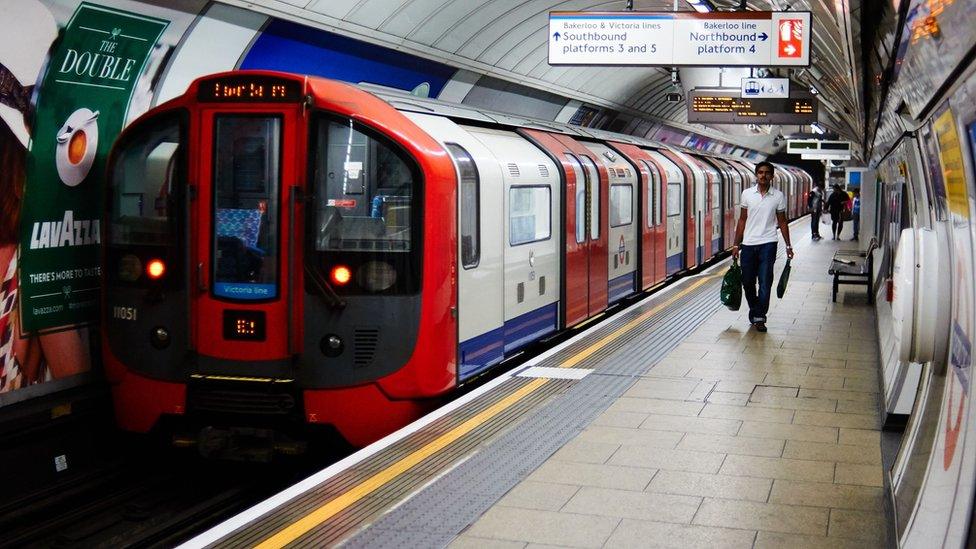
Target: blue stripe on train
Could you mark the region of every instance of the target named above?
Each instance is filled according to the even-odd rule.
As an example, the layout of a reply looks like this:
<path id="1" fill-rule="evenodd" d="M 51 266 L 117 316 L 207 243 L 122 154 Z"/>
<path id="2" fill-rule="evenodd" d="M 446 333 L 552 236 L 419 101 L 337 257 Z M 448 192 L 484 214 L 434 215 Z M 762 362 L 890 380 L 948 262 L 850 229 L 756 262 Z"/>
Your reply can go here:
<path id="1" fill-rule="evenodd" d="M 666 258 L 666 271 L 667 275 L 670 275 L 680 271 L 683 265 L 683 251 L 676 254 Z"/>
<path id="2" fill-rule="evenodd" d="M 702 246 L 696 246 L 696 256 L 697 260 L 696 263 L 700 265 L 703 261 L 704 257 L 704 247 Z"/>
<path id="3" fill-rule="evenodd" d="M 635 290 L 635 278 L 636 272 L 632 272 L 618 277 L 610 281 L 608 285 L 608 302 L 613 303 L 634 292 Z"/>
<path id="4" fill-rule="evenodd" d="M 558 308 L 557 303 L 552 303 L 505 322 L 504 327 L 504 350 L 506 355 L 546 335 L 555 331 L 558 323 Z"/>
<path id="5" fill-rule="evenodd" d="M 458 373 L 459 381 L 463 381 L 482 372 L 491 366 L 500 362 L 504 357 L 504 329 L 500 327 L 486 333 L 476 336 L 461 343 L 459 347 L 459 369 Z"/>
<path id="6" fill-rule="evenodd" d="M 715 255 L 722 251 L 721 246 L 721 238 L 716 238 L 712 240 L 712 254 Z"/>

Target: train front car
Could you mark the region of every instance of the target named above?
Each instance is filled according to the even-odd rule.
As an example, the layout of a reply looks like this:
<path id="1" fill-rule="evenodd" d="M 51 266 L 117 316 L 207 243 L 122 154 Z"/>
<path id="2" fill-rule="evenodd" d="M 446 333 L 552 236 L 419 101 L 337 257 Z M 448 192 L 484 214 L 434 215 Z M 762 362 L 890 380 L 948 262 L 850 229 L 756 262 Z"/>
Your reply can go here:
<path id="1" fill-rule="evenodd" d="M 105 235 L 103 351 L 120 427 L 144 433 L 163 423 L 166 432 L 184 433 L 183 442 L 198 441 L 204 454 L 221 456 L 251 444 L 250 457 L 266 458 L 271 448 L 296 448 L 291 442 L 309 435 L 309 425 L 332 426 L 353 445 L 364 445 L 409 422 L 427 409 L 425 400 L 456 387 L 456 174 L 444 149 L 394 108 L 372 95 L 345 84 L 278 73 L 246 71 L 209 76 L 192 83 L 187 93 L 142 117 L 121 136 L 112 154 Z"/>

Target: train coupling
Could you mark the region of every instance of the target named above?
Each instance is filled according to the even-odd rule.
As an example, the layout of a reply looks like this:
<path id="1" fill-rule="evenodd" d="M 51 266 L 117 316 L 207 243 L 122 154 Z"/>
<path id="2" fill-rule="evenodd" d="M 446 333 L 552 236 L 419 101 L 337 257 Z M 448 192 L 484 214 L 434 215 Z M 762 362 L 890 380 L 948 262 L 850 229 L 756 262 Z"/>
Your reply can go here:
<path id="1" fill-rule="evenodd" d="M 195 436 L 184 434 L 174 436 L 172 442 L 175 447 L 184 448 L 196 447 L 201 456 L 207 459 L 253 462 L 269 462 L 277 455 L 294 456 L 306 453 L 307 443 L 295 440 L 271 429 L 243 427 L 218 427 L 208 426 L 201 429 Z"/>

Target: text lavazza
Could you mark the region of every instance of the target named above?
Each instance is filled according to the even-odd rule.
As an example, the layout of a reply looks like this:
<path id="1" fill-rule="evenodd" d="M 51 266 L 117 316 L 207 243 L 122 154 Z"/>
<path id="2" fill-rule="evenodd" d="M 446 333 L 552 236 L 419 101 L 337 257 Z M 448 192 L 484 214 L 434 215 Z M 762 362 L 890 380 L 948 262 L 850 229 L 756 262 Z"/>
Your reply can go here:
<path id="1" fill-rule="evenodd" d="M 30 249 L 56 248 L 61 247 L 92 245 L 100 243 L 100 223 L 99 219 L 85 220 L 74 220 L 73 211 L 67 209 L 61 221 L 35 222 L 33 225 L 30 243 Z"/>

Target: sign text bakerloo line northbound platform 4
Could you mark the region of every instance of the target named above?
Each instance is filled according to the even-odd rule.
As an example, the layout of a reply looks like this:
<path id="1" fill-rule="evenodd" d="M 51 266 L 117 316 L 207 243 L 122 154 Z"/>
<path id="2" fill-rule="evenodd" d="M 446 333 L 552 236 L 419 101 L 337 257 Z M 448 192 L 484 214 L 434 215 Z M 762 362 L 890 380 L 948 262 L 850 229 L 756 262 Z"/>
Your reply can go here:
<path id="1" fill-rule="evenodd" d="M 549 27 L 549 63 L 555 65 L 653 65 L 676 66 L 810 66 L 811 12 L 805 12 L 572 12 L 550 12 Z"/>

